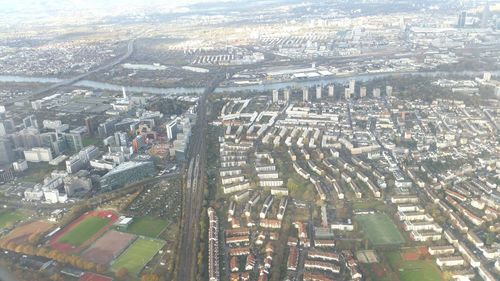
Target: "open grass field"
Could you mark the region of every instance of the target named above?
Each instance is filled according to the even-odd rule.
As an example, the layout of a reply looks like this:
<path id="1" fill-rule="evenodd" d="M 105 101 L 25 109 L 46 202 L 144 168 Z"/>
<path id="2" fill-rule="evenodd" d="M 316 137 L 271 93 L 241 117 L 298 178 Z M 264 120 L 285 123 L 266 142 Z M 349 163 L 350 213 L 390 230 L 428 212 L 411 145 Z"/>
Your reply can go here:
<path id="1" fill-rule="evenodd" d="M 167 222 L 164 220 L 151 217 L 138 217 L 134 218 L 132 222 L 124 231 L 130 233 L 154 238 L 158 237 L 161 233 L 167 226 Z"/>
<path id="2" fill-rule="evenodd" d="M 12 223 L 14 223 L 23 219 L 27 217 L 26 216 L 20 212 L 10 210 L 0 211 L 0 228 L 6 227 L 7 226 Z"/>
<path id="3" fill-rule="evenodd" d="M 4 237 L 3 236 L 2 241 L 13 242 L 17 244 L 21 244 L 26 243 L 31 235 L 39 233 L 43 233 L 47 232 L 54 227 L 54 224 L 46 221 L 33 221 L 35 222 L 30 222 L 19 226 L 15 228 L 9 233 Z"/>
<path id="4" fill-rule="evenodd" d="M 57 166 L 47 165 L 43 163 L 30 163 L 30 164 L 29 168 L 18 177 L 18 181 L 21 182 L 37 183 L 43 181 L 47 174 L 50 174 L 53 170 L 57 169 Z"/>
<path id="5" fill-rule="evenodd" d="M 89 239 L 95 234 L 102 228 L 108 224 L 108 220 L 103 218 L 97 217 L 88 217 L 62 236 L 59 240 L 60 243 L 65 243 L 70 244 L 74 246 L 79 246 Z"/>
<path id="6" fill-rule="evenodd" d="M 161 240 L 150 239 L 144 238 L 138 238 L 135 242 L 124 251 L 112 264 L 112 270 L 116 271 L 123 267 L 126 268 L 131 275 L 137 275 L 141 272 L 144 267 L 157 253 L 163 246 L 165 242 Z"/>
<path id="7" fill-rule="evenodd" d="M 392 270 L 399 273 L 399 277 L 401 281 L 439 281 L 443 280 L 440 270 L 439 270 L 432 259 L 424 260 L 418 260 L 408 261 L 404 260 L 399 252 L 390 252 L 386 254 Z"/>
<path id="8" fill-rule="evenodd" d="M 405 241 L 403 237 L 395 225 L 387 215 L 378 213 L 376 214 L 358 215 L 355 217 L 355 221 L 360 224 L 364 232 L 365 237 L 375 246 L 388 245 L 396 245 L 404 243 Z"/>
<path id="9" fill-rule="evenodd" d="M 61 252 L 74 253 L 78 253 L 91 244 L 100 236 L 106 232 L 109 228 L 118 218 L 117 214 L 112 211 L 106 210 L 87 212 L 56 233 L 49 241 L 50 247 Z"/>

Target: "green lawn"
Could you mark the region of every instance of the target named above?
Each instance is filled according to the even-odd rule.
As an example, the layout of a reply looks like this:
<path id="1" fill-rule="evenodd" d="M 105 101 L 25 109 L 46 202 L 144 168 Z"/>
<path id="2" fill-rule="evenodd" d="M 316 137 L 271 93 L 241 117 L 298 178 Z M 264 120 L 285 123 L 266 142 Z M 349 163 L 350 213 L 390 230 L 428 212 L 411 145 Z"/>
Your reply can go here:
<path id="1" fill-rule="evenodd" d="M 132 222 L 124 231 L 129 233 L 155 238 L 159 236 L 162 231 L 166 228 L 167 222 L 164 220 L 151 217 L 138 217 L 134 218 Z"/>
<path id="2" fill-rule="evenodd" d="M 89 239 L 94 235 L 101 229 L 108 224 L 109 220 L 107 219 L 96 217 L 89 217 L 86 218 L 62 236 L 58 241 L 61 243 L 66 243 L 70 244 L 74 246 L 79 246 Z"/>
<path id="3" fill-rule="evenodd" d="M 403 237 L 395 225 L 387 215 L 378 213 L 377 214 L 357 215 L 354 220 L 360 224 L 364 232 L 365 236 L 372 244 L 376 246 L 385 245 L 395 245 L 404 243 L 405 241 Z"/>
<path id="4" fill-rule="evenodd" d="M 18 177 L 18 181 L 21 182 L 38 183 L 42 181 L 49 174 L 54 170 L 58 168 L 57 166 L 48 165 L 45 163 L 34 163 L 30 162 L 29 164 L 29 168 Z"/>
<path id="5" fill-rule="evenodd" d="M 364 209 L 362 210 L 369 209 L 375 209 L 377 210 L 384 209 L 386 205 L 381 201 L 379 200 L 366 200 L 366 199 L 362 201 L 357 201 L 353 202 L 353 209 Z"/>
<path id="6" fill-rule="evenodd" d="M 150 239 L 146 238 L 138 238 L 135 242 L 124 251 L 112 264 L 112 270 L 116 271 L 123 267 L 126 268 L 131 275 L 137 275 L 141 272 L 143 268 L 157 253 L 163 246 L 165 242 L 161 240 Z"/>
<path id="7" fill-rule="evenodd" d="M 0 228 L 6 227 L 8 224 L 16 222 L 25 218 L 26 216 L 23 214 L 19 212 L 13 211 L 9 211 L 5 210 L 7 211 L 1 211 L 0 214 Z"/>
<path id="8" fill-rule="evenodd" d="M 394 271 L 399 273 L 400 280 L 405 281 L 439 281 L 443 280 L 441 276 L 440 270 L 438 269 L 433 260 L 423 260 L 407 261 L 403 260 L 399 252 L 390 252 L 386 254 L 386 255 L 390 264 Z"/>

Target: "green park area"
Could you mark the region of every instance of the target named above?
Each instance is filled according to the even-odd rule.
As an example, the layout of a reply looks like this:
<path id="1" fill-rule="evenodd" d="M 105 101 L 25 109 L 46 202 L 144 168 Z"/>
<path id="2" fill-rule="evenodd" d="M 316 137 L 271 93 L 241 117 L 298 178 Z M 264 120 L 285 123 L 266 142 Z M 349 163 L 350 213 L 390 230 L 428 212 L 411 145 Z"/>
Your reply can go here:
<path id="1" fill-rule="evenodd" d="M 46 163 L 31 163 L 30 161 L 28 170 L 22 172 L 18 178 L 18 182 L 37 183 L 42 182 L 44 178 L 54 170 L 58 168 L 58 166 L 47 165 Z"/>
<path id="2" fill-rule="evenodd" d="M 101 229 L 108 224 L 109 220 L 104 218 L 96 217 L 88 217 L 79 223 L 62 236 L 57 242 L 70 244 L 74 246 L 79 246 L 96 234 Z"/>
<path id="3" fill-rule="evenodd" d="M 163 246 L 165 242 L 161 240 L 143 238 L 139 238 L 128 248 L 113 262 L 112 267 L 112 271 L 117 271 L 123 268 L 127 269 L 128 273 L 132 275 L 137 275 L 141 272 L 143 268 L 157 253 Z"/>
<path id="4" fill-rule="evenodd" d="M 392 245 L 396 245 L 404 243 L 405 241 L 403 237 L 395 225 L 387 215 L 382 213 L 377 213 L 375 214 L 357 215 L 354 220 L 359 224 L 360 224 L 366 238 L 375 246 Z"/>
<path id="5" fill-rule="evenodd" d="M 0 211 L 0 228 L 3 228 L 23 219 L 26 217 L 25 215 L 19 212 L 10 210 L 2 210 L 4 211 Z"/>
<path id="6" fill-rule="evenodd" d="M 433 260 L 412 260 L 410 261 L 404 260 L 399 252 L 387 252 L 386 255 L 390 265 L 394 272 L 399 273 L 399 279 L 403 281 L 439 281 L 443 280 L 440 270 L 438 269 Z"/>
<path id="7" fill-rule="evenodd" d="M 138 217 L 134 218 L 132 222 L 124 231 L 130 233 L 154 238 L 158 237 L 161 233 L 167 226 L 167 222 L 161 219 L 150 217 Z"/>

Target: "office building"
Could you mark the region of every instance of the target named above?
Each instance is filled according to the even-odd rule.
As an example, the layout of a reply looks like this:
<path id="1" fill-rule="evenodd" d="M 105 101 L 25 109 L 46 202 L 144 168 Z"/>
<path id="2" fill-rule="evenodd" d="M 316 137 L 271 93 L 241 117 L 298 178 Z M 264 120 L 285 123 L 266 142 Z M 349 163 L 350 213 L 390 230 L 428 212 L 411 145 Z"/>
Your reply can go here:
<path id="1" fill-rule="evenodd" d="M 289 89 L 285 89 L 284 92 L 284 99 L 286 102 L 290 101 L 290 91 Z"/>
<path id="2" fill-rule="evenodd" d="M 334 97 L 334 85 L 329 85 L 328 88 L 328 96 L 330 97 Z"/>
<path id="3" fill-rule="evenodd" d="M 168 140 L 172 140 L 176 138 L 177 134 L 177 120 L 174 120 L 172 121 L 166 125 L 167 138 Z"/>
<path id="4" fill-rule="evenodd" d="M 388 96 L 392 96 L 393 92 L 393 90 L 392 86 L 386 86 L 386 95 Z"/>
<path id="5" fill-rule="evenodd" d="M 483 10 L 481 19 L 480 26 L 482 28 L 486 28 L 488 27 L 488 23 L 490 15 L 490 8 L 488 3 L 486 3 Z"/>
<path id="6" fill-rule="evenodd" d="M 483 79 L 485 82 L 489 82 L 491 79 L 491 72 L 484 72 L 483 75 Z"/>
<path id="7" fill-rule="evenodd" d="M 276 89 L 275 88 L 272 92 L 272 99 L 273 103 L 277 103 L 279 99 L 279 91 Z"/>
<path id="8" fill-rule="evenodd" d="M 303 101 L 305 102 L 309 101 L 309 89 L 307 87 L 303 87 Z"/>
<path id="9" fill-rule="evenodd" d="M 351 89 L 349 88 L 345 88 L 345 93 L 344 95 L 345 99 L 350 99 L 351 97 Z"/>
<path id="10" fill-rule="evenodd" d="M 29 150 L 24 150 L 24 154 L 26 161 L 31 162 L 48 162 L 52 160 L 52 153 L 50 148 L 36 147 Z"/>
<path id="11" fill-rule="evenodd" d="M 466 11 L 463 11 L 459 14 L 458 19 L 457 26 L 458 28 L 462 28 L 465 27 L 466 19 L 467 14 Z"/>
<path id="12" fill-rule="evenodd" d="M 28 164 L 26 160 L 20 160 L 13 162 L 13 167 L 15 172 L 22 172 L 28 169 Z"/>
<path id="13" fill-rule="evenodd" d="M 380 97 L 380 88 L 375 88 L 372 90 L 372 94 L 374 98 L 376 98 Z"/>
<path id="14" fill-rule="evenodd" d="M 118 146 L 128 146 L 128 134 L 124 132 L 115 132 L 114 135 L 114 143 Z"/>
<path id="15" fill-rule="evenodd" d="M 62 135 L 66 143 L 67 148 L 72 152 L 78 152 L 83 149 L 83 144 L 81 134 L 75 133 L 64 133 Z"/>
<path id="16" fill-rule="evenodd" d="M 7 135 L 7 131 L 4 124 L 2 124 L 4 123 L 0 121 L 0 137 L 6 136 Z"/>
<path id="17" fill-rule="evenodd" d="M 155 172 L 154 164 L 151 162 L 138 162 L 130 161 L 119 165 L 109 172 L 102 177 L 100 181 L 101 189 L 104 191 L 109 191 L 133 183 L 140 181 L 146 178 L 154 176 Z"/>
<path id="18" fill-rule="evenodd" d="M 29 115 L 23 119 L 23 123 L 25 128 L 38 128 L 38 123 L 35 116 L 33 115 Z"/>
<path id="19" fill-rule="evenodd" d="M 366 97 L 367 90 L 366 87 L 364 87 L 364 86 L 360 88 L 360 98 Z"/>
<path id="20" fill-rule="evenodd" d="M 350 94 L 354 94 L 355 92 L 355 87 L 356 81 L 353 79 L 352 78 L 349 82 L 349 86 Z"/>
<path id="21" fill-rule="evenodd" d="M 13 158 L 13 151 L 11 143 L 8 139 L 4 138 L 0 138 L 0 164 L 8 164 L 12 162 Z"/>
<path id="22" fill-rule="evenodd" d="M 64 188 L 67 195 L 67 196 L 71 196 L 80 191 L 89 191 L 92 187 L 92 182 L 90 177 L 89 176 L 89 172 L 85 170 L 81 170 L 75 174 L 64 177 Z"/>
<path id="23" fill-rule="evenodd" d="M 322 98 L 322 88 L 321 86 L 317 86 L 316 89 L 316 99 L 319 100 Z"/>

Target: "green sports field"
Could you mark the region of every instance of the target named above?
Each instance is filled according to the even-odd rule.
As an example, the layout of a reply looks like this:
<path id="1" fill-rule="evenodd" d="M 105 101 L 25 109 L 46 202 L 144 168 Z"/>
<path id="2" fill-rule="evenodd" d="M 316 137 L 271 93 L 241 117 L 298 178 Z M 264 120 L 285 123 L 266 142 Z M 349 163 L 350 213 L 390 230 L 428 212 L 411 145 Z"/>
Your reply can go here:
<path id="1" fill-rule="evenodd" d="M 70 244 L 74 246 L 79 246 L 89 239 L 94 235 L 101 229 L 108 224 L 109 220 L 104 218 L 96 217 L 88 217 L 79 223 L 60 238 L 57 242 Z"/>
<path id="2" fill-rule="evenodd" d="M 401 256 L 399 252 L 390 252 L 386 254 L 386 255 L 391 266 L 394 272 L 398 272 L 400 280 L 405 281 L 439 281 L 443 280 L 440 271 L 435 264 L 433 260 L 425 260 L 405 261 Z"/>
<path id="3" fill-rule="evenodd" d="M 6 226 L 11 223 L 24 219 L 26 216 L 23 214 L 19 212 L 13 211 L 1 211 L 0 214 L 0 228 L 2 228 Z"/>
<path id="4" fill-rule="evenodd" d="M 386 214 L 379 213 L 375 214 L 357 215 L 354 220 L 360 224 L 364 232 L 365 236 L 374 246 L 389 245 L 395 245 L 404 243 L 405 241 L 403 237 L 395 225 L 391 220 Z"/>
<path id="5" fill-rule="evenodd" d="M 137 275 L 141 272 L 143 268 L 157 253 L 161 249 L 165 243 L 164 241 L 160 240 L 144 238 L 138 238 L 135 242 L 126 249 L 112 264 L 112 270 L 116 271 L 123 267 L 126 268 L 131 275 Z"/>
<path id="6" fill-rule="evenodd" d="M 155 238 L 159 236 L 162 231 L 166 228 L 167 222 L 164 220 L 151 217 L 138 217 L 133 219 L 132 223 L 125 229 L 125 232 Z"/>

